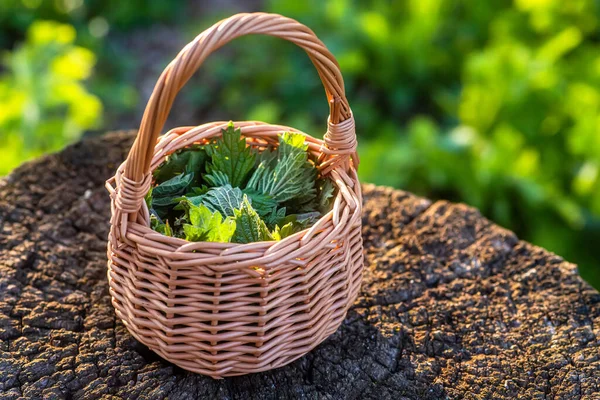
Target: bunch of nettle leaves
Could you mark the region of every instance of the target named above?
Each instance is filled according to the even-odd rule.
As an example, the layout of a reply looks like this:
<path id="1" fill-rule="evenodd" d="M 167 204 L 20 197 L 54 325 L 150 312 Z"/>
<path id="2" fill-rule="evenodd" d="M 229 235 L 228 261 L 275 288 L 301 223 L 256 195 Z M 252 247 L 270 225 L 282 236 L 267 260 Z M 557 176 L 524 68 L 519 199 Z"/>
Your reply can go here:
<path id="1" fill-rule="evenodd" d="M 304 135 L 287 132 L 279 136 L 279 144 L 276 149 L 270 147 L 261 151 L 247 145 L 239 130 L 230 122 L 221 137 L 205 145 L 194 145 L 171 154 L 154 172 L 154 184 L 145 198 L 150 212 L 151 228 L 165 235 L 196 241 L 247 243 L 261 241 L 279 240 L 309 227 L 322 215 L 330 211 L 335 188 L 331 180 L 319 176 L 314 160 L 310 159 Z"/>

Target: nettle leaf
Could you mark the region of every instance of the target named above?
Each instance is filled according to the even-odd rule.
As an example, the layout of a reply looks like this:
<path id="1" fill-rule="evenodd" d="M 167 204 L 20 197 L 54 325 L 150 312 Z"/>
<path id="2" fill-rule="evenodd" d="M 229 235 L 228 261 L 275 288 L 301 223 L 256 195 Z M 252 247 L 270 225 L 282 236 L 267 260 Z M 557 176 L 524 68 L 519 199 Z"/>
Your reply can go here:
<path id="1" fill-rule="evenodd" d="M 244 195 L 243 201 L 240 209 L 235 209 L 235 218 L 236 228 L 231 241 L 238 243 L 247 243 L 274 240 L 265 223 L 251 205 L 248 197 Z"/>
<path id="2" fill-rule="evenodd" d="M 207 237 L 206 232 L 201 229 L 201 228 L 188 224 L 184 224 L 183 227 L 183 231 L 185 236 L 185 240 L 192 242 L 194 242 L 207 241 Z"/>
<path id="3" fill-rule="evenodd" d="M 213 212 L 203 205 L 197 206 L 188 203 L 189 224 L 183 224 L 183 231 L 185 235 L 185 239 L 189 241 L 194 241 L 229 242 L 236 229 L 236 224 L 233 218 L 229 217 L 224 219 L 218 211 Z"/>
<path id="4" fill-rule="evenodd" d="M 289 236 L 302 230 L 303 229 L 296 229 L 293 222 L 289 222 L 281 227 L 277 225 L 272 233 L 273 238 L 276 240 L 281 240 Z"/>
<path id="5" fill-rule="evenodd" d="M 194 179 L 194 173 L 185 173 L 176 176 L 154 187 L 152 193 L 153 198 L 169 197 L 173 197 L 181 195 Z"/>
<path id="6" fill-rule="evenodd" d="M 215 187 L 222 186 L 230 184 L 229 178 L 224 172 L 216 170 L 209 174 L 204 175 L 204 179 L 210 186 Z"/>
<path id="7" fill-rule="evenodd" d="M 180 150 L 168 156 L 167 158 L 153 173 L 154 178 L 157 183 L 162 183 L 176 176 L 185 172 L 194 172 L 198 178 L 203 171 L 207 155 L 205 149 L 195 144 L 194 146 Z"/>
<path id="8" fill-rule="evenodd" d="M 205 204 L 211 211 L 217 211 L 226 216 L 234 216 L 233 210 L 240 208 L 243 199 L 243 195 L 246 194 L 252 206 L 261 217 L 268 215 L 276 208 L 277 202 L 271 196 L 260 193 L 250 189 L 246 189 L 242 190 L 238 188 L 234 188 L 228 184 L 223 186 L 209 189 L 205 194 L 197 196 L 192 196 L 185 198 L 190 202 L 195 205 Z"/>
<path id="9" fill-rule="evenodd" d="M 261 217 L 264 217 L 272 213 L 276 208 L 278 204 L 276 200 L 271 196 L 267 194 L 259 192 L 249 188 L 245 188 L 242 192 L 247 195 L 253 208 L 254 208 Z"/>
<path id="10" fill-rule="evenodd" d="M 151 213 L 150 218 L 150 224 L 152 229 L 159 233 L 163 234 L 163 235 L 172 237 L 173 236 L 173 232 L 170 226 L 168 221 L 164 222 L 156 215 Z"/>
<path id="11" fill-rule="evenodd" d="M 188 161 L 184 170 L 188 173 L 193 173 L 195 177 L 200 178 L 205 169 L 205 164 L 208 157 L 205 149 L 201 147 L 201 149 L 188 152 L 190 153 Z"/>
<path id="12" fill-rule="evenodd" d="M 149 191 L 145 198 L 151 214 L 151 225 L 153 229 L 166 235 L 184 238 L 189 241 L 202 241 L 248 243 L 269 240 L 280 240 L 304 229 L 313 224 L 320 216 L 331 208 L 331 200 L 335 194 L 335 186 L 330 180 L 322 179 L 316 182 L 318 174 L 314 163 L 309 159 L 308 146 L 305 135 L 287 132 L 279 136 L 279 146 L 268 147 L 261 151 L 249 147 L 238 129 L 231 123 L 222 132 L 222 137 L 204 147 L 195 145 L 172 154 L 154 173 L 156 185 Z"/>
<path id="13" fill-rule="evenodd" d="M 189 217 L 187 213 L 187 212 L 175 217 L 173 222 L 172 227 L 174 234 L 175 237 L 179 237 L 181 238 L 185 237 L 185 235 L 183 231 L 183 225 L 188 223 L 189 221 Z"/>
<path id="14" fill-rule="evenodd" d="M 158 198 L 153 198 L 152 201 L 152 207 L 155 208 L 159 208 L 171 206 L 178 204 L 181 198 L 179 197 L 162 197 Z"/>
<path id="15" fill-rule="evenodd" d="M 270 214 L 264 217 L 264 220 L 267 225 L 270 229 L 272 229 L 277 225 L 281 225 L 281 220 L 282 222 L 286 215 L 286 209 L 287 208 L 283 207 L 281 208 L 273 209 Z"/>
<path id="16" fill-rule="evenodd" d="M 304 142 L 304 135 L 287 133 L 280 137 L 280 146 L 278 159 L 276 164 L 261 162 L 249 180 L 247 188 L 272 196 L 277 202 L 282 203 L 300 197 L 305 203 L 316 197 L 315 181 L 317 174 L 316 168 L 308 159 L 307 146 Z"/>
<path id="17" fill-rule="evenodd" d="M 199 199 L 189 200 L 195 203 L 198 200 L 213 212 L 216 211 L 220 212 L 223 216 L 234 216 L 234 210 L 240 208 L 244 195 L 241 189 L 232 187 L 231 185 L 227 184 L 227 185 L 210 189 L 207 193 L 199 197 Z"/>
<path id="18" fill-rule="evenodd" d="M 199 187 L 193 187 L 184 195 L 187 197 L 199 196 L 204 194 L 208 192 L 210 189 L 207 185 L 203 185 Z"/>
<path id="19" fill-rule="evenodd" d="M 292 213 L 303 213 L 310 212 L 318 208 L 318 201 L 314 191 L 304 196 L 301 195 L 294 198 L 283 203 Z"/>
<path id="20" fill-rule="evenodd" d="M 306 138 L 303 134 L 289 132 L 285 132 L 280 136 L 279 143 L 279 158 L 281 158 L 299 151 L 306 152 L 308 148 L 308 144 L 304 142 Z"/>
<path id="21" fill-rule="evenodd" d="M 322 216 L 320 212 L 314 211 L 313 212 L 309 212 L 298 214 L 296 214 L 296 220 L 301 223 L 305 225 L 305 227 L 313 224 Z"/>
<path id="22" fill-rule="evenodd" d="M 273 162 L 276 162 L 278 156 L 278 152 L 272 148 L 270 147 L 257 154 L 256 161 L 256 165 L 258 168 L 258 165 L 262 164 L 267 165 L 271 165 L 275 163 Z"/>
<path id="23" fill-rule="evenodd" d="M 164 207 L 160 206 L 153 206 L 153 207 L 149 209 L 151 215 L 153 214 L 158 217 L 164 220 L 168 218 L 171 211 L 172 204 L 168 206 Z"/>
<path id="24" fill-rule="evenodd" d="M 318 190 L 318 210 L 323 214 L 325 214 L 331 210 L 332 205 L 335 194 L 336 188 L 335 184 L 330 179 L 321 179 L 317 182 Z"/>
<path id="25" fill-rule="evenodd" d="M 234 187 L 240 187 L 245 181 L 248 175 L 253 168 L 255 163 L 256 155 L 251 148 L 247 146 L 245 138 L 241 138 L 241 129 L 235 129 L 233 123 L 230 122 L 226 129 L 222 130 L 222 137 L 216 140 L 216 142 L 206 147 L 207 152 L 211 159 L 207 166 L 208 174 L 203 177 L 208 182 L 222 182 L 223 177 L 218 175 L 223 174 L 228 178 L 227 182 Z"/>
<path id="26" fill-rule="evenodd" d="M 202 199 L 204 195 L 200 195 L 196 196 L 184 196 L 177 199 L 181 202 L 174 208 L 180 210 L 185 209 L 186 202 L 188 202 L 193 205 L 198 206 L 202 204 Z"/>
<path id="27" fill-rule="evenodd" d="M 311 213 L 295 214 L 291 214 L 286 216 L 278 221 L 277 225 L 283 226 L 289 223 L 298 224 L 304 229 L 312 225 L 320 218 L 321 214 L 318 212 L 309 212 Z"/>
<path id="28" fill-rule="evenodd" d="M 146 204 L 149 210 L 150 209 L 152 208 L 152 202 L 153 196 L 152 198 L 153 187 L 150 187 L 149 191 L 147 193 L 144 198 Z"/>
<path id="29" fill-rule="evenodd" d="M 160 217 L 151 209 L 150 212 L 150 225 L 153 230 L 157 225 L 162 224 L 164 223 Z"/>
<path id="30" fill-rule="evenodd" d="M 194 173 L 184 174 L 178 175 L 157 186 L 152 189 L 151 198 L 151 208 L 161 211 L 158 213 L 164 216 L 168 213 L 168 207 L 178 204 L 181 196 L 193 179 Z"/>
<path id="31" fill-rule="evenodd" d="M 309 212 L 311 213 L 299 214 L 293 214 L 285 217 L 280 220 L 271 234 L 276 240 L 280 240 L 293 234 L 301 231 L 313 225 L 317 221 L 321 214 L 317 212 Z"/>

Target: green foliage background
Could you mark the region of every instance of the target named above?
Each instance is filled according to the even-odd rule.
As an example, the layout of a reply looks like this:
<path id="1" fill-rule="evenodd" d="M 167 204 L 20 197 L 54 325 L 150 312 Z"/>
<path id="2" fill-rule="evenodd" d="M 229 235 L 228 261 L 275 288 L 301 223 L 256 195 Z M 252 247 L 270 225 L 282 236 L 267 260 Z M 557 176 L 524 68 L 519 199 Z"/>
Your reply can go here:
<path id="1" fill-rule="evenodd" d="M 362 180 L 398 187 L 424 196 L 462 201 L 479 208 L 487 217 L 517 232 L 521 238 L 547 248 L 580 265 L 581 274 L 596 287 L 600 287 L 600 120 L 600 2 L 593 0 L 490 0 L 320 1 L 270 0 L 251 6 L 296 18 L 311 27 L 336 55 L 343 71 L 360 138 Z M 252 9 L 244 2 L 232 2 L 229 10 L 188 1 L 0 0 L 0 45 L 5 51 L 0 72 L 0 151 L 4 161 L 0 174 L 4 174 L 24 160 L 61 147 L 89 130 L 136 127 L 145 99 L 133 82 L 140 63 L 122 44 L 134 32 L 149 32 L 156 26 L 170 26 L 187 41 L 220 17 Z M 323 130 L 327 111 L 317 77 L 305 55 L 294 46 L 272 38 L 249 37 L 233 43 L 210 60 L 177 101 L 181 119 L 190 124 L 217 119 L 255 119 L 292 125 L 318 136 Z M 152 61 L 162 67 L 179 51 L 178 47 Z M 125 117 L 129 126 L 114 125 Z"/>

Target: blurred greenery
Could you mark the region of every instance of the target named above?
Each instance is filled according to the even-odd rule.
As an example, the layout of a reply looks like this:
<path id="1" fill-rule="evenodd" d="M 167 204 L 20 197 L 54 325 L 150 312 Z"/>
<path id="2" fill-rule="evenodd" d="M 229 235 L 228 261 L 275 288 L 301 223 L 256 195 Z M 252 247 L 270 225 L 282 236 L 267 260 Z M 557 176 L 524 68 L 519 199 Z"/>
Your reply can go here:
<path id="1" fill-rule="evenodd" d="M 582 276 L 600 289 L 599 241 L 600 237 L 600 2 L 593 0 L 399 0 L 264 1 L 258 8 L 296 18 L 312 28 L 336 55 L 343 71 L 360 138 L 361 179 L 401 188 L 428 197 L 463 201 L 480 209 L 487 217 L 517 232 L 521 238 L 549 249 L 580 265 Z M 151 32 L 157 26 L 173 27 L 187 41 L 217 19 L 248 8 L 244 2 L 232 2 L 227 9 L 192 2 L 69 0 L 0 0 L 0 45 L 8 50 L 0 80 L 0 137 L 11 168 L 22 160 L 59 147 L 93 128 L 123 128 L 113 121 L 131 120 L 130 128 L 138 123 L 145 98 L 134 80 L 141 63 L 124 44 L 133 32 Z M 210 60 L 177 101 L 174 119 L 195 123 L 216 119 L 256 119 L 295 126 L 315 135 L 322 133 L 327 111 L 317 77 L 307 57 L 294 46 L 272 38 L 252 37 L 238 40 Z M 162 68 L 178 52 L 181 42 L 151 62 Z M 53 31 L 42 41 L 35 31 Z"/>
<path id="2" fill-rule="evenodd" d="M 29 27 L 26 42 L 4 57 L 3 64 L 6 70 L 0 77 L 0 101 L 3 105 L 0 109 L 0 151 L 3 155 L 3 161 L 0 167 L 0 175 L 4 175 L 25 159 L 34 157 L 49 151 L 57 150 L 63 147 L 65 142 L 78 138 L 82 131 L 95 127 L 99 120 L 102 110 L 102 105 L 97 97 L 89 93 L 81 81 L 88 78 L 95 63 L 95 55 L 89 50 L 73 44 L 76 34 L 74 28 L 70 25 L 46 21 L 36 21 Z"/>

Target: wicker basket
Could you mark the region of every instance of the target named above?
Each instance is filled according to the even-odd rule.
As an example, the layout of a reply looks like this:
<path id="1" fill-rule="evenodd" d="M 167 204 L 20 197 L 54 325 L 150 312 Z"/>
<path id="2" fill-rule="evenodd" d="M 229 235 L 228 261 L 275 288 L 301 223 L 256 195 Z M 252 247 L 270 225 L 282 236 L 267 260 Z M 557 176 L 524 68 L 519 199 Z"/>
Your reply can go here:
<path id="1" fill-rule="evenodd" d="M 162 73 L 145 110 L 138 135 L 126 160 L 107 183 L 111 198 L 112 214 L 108 248 L 108 275 L 112 300 L 117 314 L 134 337 L 164 358 L 187 370 L 217 378 L 264 371 L 284 365 L 304 355 L 337 330 L 356 297 L 360 286 L 363 262 L 361 230 L 361 194 L 356 171 L 357 162 L 354 120 L 345 96 L 343 81 L 336 60 L 311 30 L 294 20 L 275 14 L 254 13 L 235 15 L 216 24 L 188 44 Z M 259 242 L 250 244 L 191 242 L 161 235 L 149 228 L 149 213 L 143 198 L 151 184 L 153 170 L 172 152 L 195 143 L 202 143 L 219 135 L 226 122 L 215 122 L 193 127 L 174 128 L 156 142 L 177 93 L 210 53 L 237 37 L 249 34 L 263 34 L 283 38 L 303 48 L 313 62 L 324 85 L 330 107 L 328 129 L 322 141 L 305 134 L 309 149 L 323 174 L 331 178 L 339 189 L 332 210 L 310 228 L 277 242 Z M 250 146 L 277 145 L 277 134 L 296 129 L 259 122 L 235 122 Z"/>

